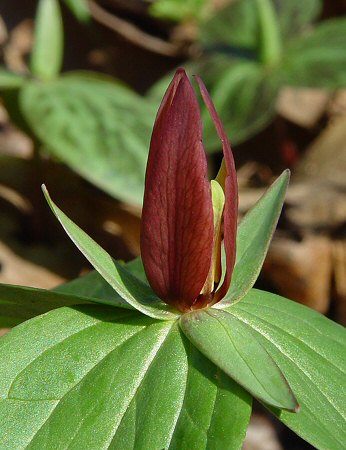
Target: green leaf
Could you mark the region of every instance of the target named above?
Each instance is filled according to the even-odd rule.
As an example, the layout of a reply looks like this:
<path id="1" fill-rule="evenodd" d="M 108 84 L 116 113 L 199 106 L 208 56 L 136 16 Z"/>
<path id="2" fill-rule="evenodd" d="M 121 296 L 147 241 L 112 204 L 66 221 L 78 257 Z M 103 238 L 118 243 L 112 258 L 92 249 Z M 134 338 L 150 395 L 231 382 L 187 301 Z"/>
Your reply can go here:
<path id="1" fill-rule="evenodd" d="M 279 81 L 275 72 L 264 71 L 260 64 L 241 60 L 232 60 L 224 55 L 220 55 L 204 59 L 196 71 L 204 80 L 229 137 L 231 144 L 237 144 L 251 137 L 269 124 L 275 114 L 275 106 L 279 85 Z M 214 151 L 220 149 L 220 142 L 215 131 L 214 124 L 204 107 L 202 113 L 204 128 L 204 140 L 207 151 Z"/>
<path id="2" fill-rule="evenodd" d="M 61 293 L 57 293 L 41 289 L 3 284 L 0 284 L 0 327 L 12 327 L 31 318 L 57 308 L 64 306 L 79 304 L 84 303 L 88 303 L 88 299 L 82 295 L 65 295 Z"/>
<path id="3" fill-rule="evenodd" d="M 154 320 L 134 312 L 90 305 L 76 308 L 61 308 L 31 320 L 17 327 L 0 340 L 0 355 L 3 362 L 0 380 L 0 439 L 3 448 L 14 449 L 64 448 L 125 449 L 201 449 L 214 448 L 239 449 L 243 440 L 251 411 L 250 398 L 245 392 L 190 345 L 180 332 L 175 322 Z"/>
<path id="4" fill-rule="evenodd" d="M 205 22 L 201 28 L 200 41 L 204 54 L 198 62 L 195 72 L 203 78 L 224 124 L 232 144 L 238 144 L 248 139 L 266 127 L 272 120 L 276 113 L 275 107 L 279 90 L 285 77 L 284 69 L 279 66 L 280 59 L 286 53 L 285 46 L 299 34 L 305 31 L 310 22 L 318 15 L 322 3 L 318 0 L 308 0 L 304 2 L 296 0 L 289 1 L 281 0 L 238 0 L 221 10 L 210 19 Z M 210 118 L 204 113 L 206 148 L 211 151 L 219 150 L 220 146 Z"/>
<path id="5" fill-rule="evenodd" d="M 315 87 L 329 89 L 335 89 L 344 88 L 346 84 L 346 54 L 345 50 L 346 46 L 346 18 L 342 18 L 325 21 L 318 25 L 312 33 L 293 42 L 286 52 L 282 67 L 282 71 L 285 77 L 285 82 L 292 86 L 300 86 Z"/>
<path id="6" fill-rule="evenodd" d="M 131 305 L 126 302 L 105 280 L 98 272 L 93 270 L 87 274 L 60 285 L 53 289 L 53 291 L 65 294 L 77 295 L 85 297 L 95 302 L 104 304 L 119 307 L 123 307 L 132 309 Z"/>
<path id="7" fill-rule="evenodd" d="M 304 0 L 304 3 L 300 0 L 292 0 L 288 1 L 284 0 L 273 0 L 281 32 L 283 43 L 287 45 L 290 40 L 295 38 L 311 26 L 311 23 L 317 19 L 321 12 L 322 6 L 321 0 Z"/>
<path id="8" fill-rule="evenodd" d="M 210 51 L 218 51 L 222 52 L 227 51 L 231 54 L 241 56 L 241 50 L 251 50 L 255 56 L 259 49 L 259 38 L 261 34 L 261 29 L 260 18 L 257 0 L 238 0 L 222 9 L 209 19 L 204 22 L 200 34 L 200 41 L 203 47 Z M 299 0 L 269 0 L 273 6 L 283 43 L 287 43 L 291 38 L 296 38 L 298 34 L 302 33 L 309 24 L 316 19 L 320 12 L 321 8 L 321 0 L 307 0 L 303 2 Z M 242 54 L 245 58 L 246 53 Z"/>
<path id="9" fill-rule="evenodd" d="M 54 292 L 76 295 L 88 298 L 88 300 L 93 301 L 96 299 L 102 300 L 100 303 L 122 307 L 133 308 L 128 304 L 122 298 L 98 272 L 94 270 L 85 275 L 63 284 L 53 289 Z M 134 276 L 147 284 L 148 284 L 145 274 L 141 258 L 139 257 L 125 264 L 125 268 Z"/>
<path id="10" fill-rule="evenodd" d="M 90 13 L 87 2 L 86 0 L 64 0 L 66 4 L 73 13 L 78 20 L 82 22 L 88 22 L 90 19 Z"/>
<path id="11" fill-rule="evenodd" d="M 300 413 L 294 414 L 284 411 L 273 410 L 279 419 L 304 439 L 311 443 L 315 448 L 334 449 L 343 449 L 346 441 L 346 393 L 345 389 L 346 369 L 346 333 L 345 328 L 329 320 L 320 314 L 304 306 L 267 292 L 252 290 L 242 301 L 230 306 L 227 310 L 245 324 L 251 327 L 256 334 L 259 341 L 273 358 L 285 375 L 297 398 L 300 408 Z"/>
<path id="12" fill-rule="evenodd" d="M 57 308 L 64 306 L 68 306 L 92 302 L 127 309 L 135 309 L 119 295 L 114 290 L 98 273 L 93 271 L 89 274 L 57 287 L 51 291 L 49 290 L 27 287 L 4 284 L 0 284 L 0 327 L 12 327 L 21 323 L 31 318 Z"/>
<path id="13" fill-rule="evenodd" d="M 277 64 L 281 57 L 282 51 L 282 42 L 278 19 L 272 0 L 255 0 L 256 11 L 258 15 L 259 25 L 259 33 L 258 37 L 259 43 L 259 59 L 263 65 L 270 67 Z"/>
<path id="14" fill-rule="evenodd" d="M 159 18 L 166 19 L 178 22 L 188 19 L 194 19 L 198 20 L 203 17 L 206 4 L 206 0 L 155 0 L 151 6 L 150 5 L 149 11 L 152 15 Z"/>
<path id="15" fill-rule="evenodd" d="M 63 51 L 63 27 L 61 14 L 59 5 L 57 0 L 39 0 L 35 23 L 34 43 L 31 56 L 31 70 L 33 75 L 41 79 L 48 80 L 55 78 L 58 74 L 62 65 Z"/>
<path id="16" fill-rule="evenodd" d="M 146 276 L 142 260 L 140 256 L 125 264 L 126 268 L 134 275 L 146 283 L 149 284 L 149 283 Z"/>
<path id="17" fill-rule="evenodd" d="M 126 270 L 124 266 L 114 261 L 108 253 L 103 249 L 89 236 L 69 219 L 54 203 L 49 196 L 45 186 L 43 189 L 46 199 L 54 213 L 68 235 L 82 253 L 94 267 L 122 298 L 136 309 L 151 317 L 159 319 L 171 320 L 179 317 L 179 313 L 171 307 L 160 300 L 147 284 L 143 282 Z"/>
<path id="18" fill-rule="evenodd" d="M 249 326 L 232 315 L 231 310 L 221 311 L 210 308 L 206 310 L 198 310 L 182 315 L 180 321 L 181 328 L 190 341 L 209 359 L 228 375 L 256 397 L 269 405 L 295 411 L 298 406 L 294 396 L 283 374 L 273 359 L 257 339 Z"/>
<path id="19" fill-rule="evenodd" d="M 145 170 L 151 132 L 155 114 L 155 108 L 128 88 L 112 79 L 87 73 L 70 73 L 48 83 L 29 83 L 22 89 L 20 100 L 21 109 L 36 136 L 40 139 L 50 153 L 68 165 L 76 172 L 108 193 L 126 202 L 139 205 L 142 203 Z"/>
<path id="20" fill-rule="evenodd" d="M 25 77 L 19 74 L 9 71 L 2 67 L 0 67 L 0 90 L 14 89 L 18 89 L 19 88 L 23 85 L 25 81 Z"/>
<path id="21" fill-rule="evenodd" d="M 226 49 L 232 53 L 238 50 L 245 49 L 249 49 L 256 53 L 258 45 L 259 26 L 256 5 L 254 0 L 239 0 L 223 8 L 203 23 L 200 32 L 200 41 L 203 47 L 210 51 L 226 51 Z"/>
<path id="22" fill-rule="evenodd" d="M 60 307 L 88 303 L 96 303 L 128 309 L 134 309 L 131 305 L 124 300 L 105 280 L 96 270 L 59 286 L 50 291 L 48 290 L 4 284 L 0 284 L 0 327 L 6 328 L 15 326 L 31 318 Z M 125 265 L 126 269 L 143 281 L 146 281 L 144 270 L 141 259 L 137 258 Z"/>
<path id="23" fill-rule="evenodd" d="M 270 187 L 248 213 L 244 217 L 238 228 L 237 237 L 237 246 L 236 261 L 229 290 L 223 299 L 214 306 L 217 308 L 224 308 L 224 306 L 242 299 L 253 286 L 260 272 L 279 218 L 282 208 L 289 179 L 289 170 L 285 170 L 282 174 Z"/>

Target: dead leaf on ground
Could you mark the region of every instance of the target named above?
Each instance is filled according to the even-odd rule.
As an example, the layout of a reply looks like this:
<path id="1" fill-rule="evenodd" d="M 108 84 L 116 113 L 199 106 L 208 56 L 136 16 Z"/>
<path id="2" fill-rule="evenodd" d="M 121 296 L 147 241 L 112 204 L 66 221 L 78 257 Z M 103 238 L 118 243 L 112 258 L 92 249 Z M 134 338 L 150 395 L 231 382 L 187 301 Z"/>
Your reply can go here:
<path id="1" fill-rule="evenodd" d="M 292 122 L 304 128 L 310 128 L 317 124 L 317 123 L 325 112 L 332 94 L 321 89 L 284 87 L 280 92 L 276 108 L 279 114 Z"/>
<path id="2" fill-rule="evenodd" d="M 327 110 L 327 112 L 329 116 L 331 121 L 337 119 L 341 116 L 346 116 L 346 89 L 341 89 L 343 90 L 338 91 L 330 100 Z"/>
<path id="3" fill-rule="evenodd" d="M 23 259 L 19 257 L 8 247 L 4 243 L 0 242 L 0 283 L 11 284 L 50 289 L 66 281 L 65 279 L 51 272 L 45 268 Z"/>
<path id="4" fill-rule="evenodd" d="M 245 450 L 282 450 L 282 447 L 278 439 L 275 429 L 271 420 L 267 417 L 261 414 L 254 413 L 251 417 L 242 449 Z"/>
<path id="5" fill-rule="evenodd" d="M 333 268 L 331 246 L 329 238 L 321 236 L 308 236 L 299 242 L 283 237 L 276 237 L 271 244 L 269 252 L 264 265 L 263 271 L 264 277 L 268 279 L 276 288 L 281 295 L 297 301 L 315 309 L 322 313 L 326 313 L 329 308 L 331 289 L 331 281 Z"/>
<path id="6" fill-rule="evenodd" d="M 29 71 L 27 63 L 27 56 L 31 51 L 33 40 L 33 21 L 30 19 L 26 19 L 21 22 L 10 32 L 8 41 L 4 49 L 4 58 L 7 68 L 15 72 L 29 74 Z"/>
<path id="7" fill-rule="evenodd" d="M 346 186 L 346 115 L 333 121 L 319 136 L 305 152 L 298 164 L 296 166 L 292 175 L 292 183 L 299 182 L 304 182 L 314 180 L 333 183 L 343 187 Z"/>
<path id="8" fill-rule="evenodd" d="M 294 178 L 292 183 L 289 187 L 286 199 L 286 203 L 285 216 L 289 221 L 293 229 L 301 231 L 323 231 L 330 234 L 342 226 L 346 221 L 346 186 L 341 186 L 323 179 L 319 182 L 316 180 L 295 183 Z"/>

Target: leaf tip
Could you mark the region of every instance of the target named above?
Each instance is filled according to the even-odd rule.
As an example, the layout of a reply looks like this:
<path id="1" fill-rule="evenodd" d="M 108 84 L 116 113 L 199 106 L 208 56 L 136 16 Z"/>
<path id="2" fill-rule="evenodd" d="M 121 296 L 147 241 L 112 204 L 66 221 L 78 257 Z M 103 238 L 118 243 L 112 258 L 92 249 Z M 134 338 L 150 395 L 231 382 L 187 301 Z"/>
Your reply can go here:
<path id="1" fill-rule="evenodd" d="M 284 377 L 289 391 L 290 397 L 289 405 L 287 405 L 281 409 L 285 409 L 287 411 L 294 413 L 298 413 L 300 410 L 300 406 L 294 393 L 286 378 Z"/>
<path id="2" fill-rule="evenodd" d="M 47 188 L 45 184 L 42 184 L 41 187 L 42 191 L 47 202 L 50 208 L 54 214 L 58 219 L 60 222 L 56 209 L 57 207 L 52 200 L 50 196 Z"/>
<path id="3" fill-rule="evenodd" d="M 299 413 L 301 409 L 300 405 L 297 403 L 296 404 L 296 405 L 293 411 L 295 413 Z"/>
<path id="4" fill-rule="evenodd" d="M 283 172 L 281 176 L 285 177 L 289 181 L 291 174 L 291 173 L 290 169 L 286 168 Z"/>
<path id="5" fill-rule="evenodd" d="M 41 186 L 42 191 L 46 200 L 51 207 L 51 199 L 47 188 L 45 184 L 43 183 Z"/>

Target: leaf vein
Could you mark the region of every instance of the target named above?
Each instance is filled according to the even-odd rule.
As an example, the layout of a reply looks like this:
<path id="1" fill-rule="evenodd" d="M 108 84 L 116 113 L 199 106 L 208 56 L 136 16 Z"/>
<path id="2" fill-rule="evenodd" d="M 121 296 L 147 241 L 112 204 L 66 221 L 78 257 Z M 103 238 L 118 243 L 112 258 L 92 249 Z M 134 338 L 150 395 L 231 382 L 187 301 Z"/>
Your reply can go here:
<path id="1" fill-rule="evenodd" d="M 12 381 L 8 389 L 7 398 L 9 398 L 11 390 L 12 389 L 15 382 L 21 374 L 33 364 L 34 364 L 37 359 L 40 358 L 49 351 L 51 351 L 55 347 L 67 341 L 71 338 L 76 336 L 92 328 L 103 324 L 104 323 L 102 319 L 97 319 L 97 322 L 89 325 L 67 336 L 63 339 L 59 341 L 54 343 L 50 346 L 49 346 L 43 351 L 33 360 L 32 360 L 24 367 L 18 372 L 16 376 Z M 124 312 L 125 317 L 129 314 Z M 133 314 L 132 310 L 131 313 Z M 119 317 L 116 318 L 119 319 Z M 44 400 L 46 399 L 41 399 Z"/>
<path id="2" fill-rule="evenodd" d="M 327 362 L 333 366 L 337 371 L 341 372 L 342 376 L 346 374 L 343 370 L 325 356 L 320 353 L 314 348 L 309 345 L 306 341 L 298 339 L 295 335 L 280 327 L 261 317 L 251 312 L 245 310 L 246 313 L 252 316 L 280 332 L 281 334 L 285 334 L 290 337 L 297 342 L 303 344 L 307 348 Z M 229 312 L 229 313 L 248 324 L 253 328 L 252 322 L 246 322 L 242 316 L 238 315 L 233 312 Z M 297 321 L 297 317 L 292 315 L 292 316 Z M 275 308 L 271 308 L 276 312 Z M 256 329 L 257 333 L 259 331 Z"/>
<path id="3" fill-rule="evenodd" d="M 165 336 L 162 336 L 158 347 L 154 349 L 151 360 L 147 366 L 143 368 L 139 382 L 133 393 L 129 398 L 126 407 L 126 409 L 121 419 L 114 429 L 113 428 L 113 433 L 109 443 L 111 443 L 115 437 L 116 433 L 124 418 L 127 410 L 133 401 L 136 397 L 141 386 L 155 359 L 158 353 L 161 349 L 169 335 L 175 323 L 174 321 L 170 322 L 166 320 L 166 324 L 171 324 Z"/>
<path id="4" fill-rule="evenodd" d="M 120 347 L 125 344 L 128 340 L 132 338 L 136 335 L 140 333 L 143 329 L 142 329 L 137 332 L 128 337 L 128 338 L 119 345 L 115 347 L 106 354 L 104 355 L 102 359 L 97 362 L 90 370 L 90 371 L 83 375 L 83 376 L 79 381 L 73 388 L 74 388 L 80 384 L 81 384 L 83 380 L 87 377 L 91 370 L 93 370 L 107 358 L 112 352 Z M 49 414 L 45 420 L 41 425 L 39 429 L 36 430 L 32 437 L 32 440 L 48 421 L 49 419 L 63 399 L 68 395 L 70 391 L 67 391 L 59 400 L 55 406 L 55 407 Z"/>

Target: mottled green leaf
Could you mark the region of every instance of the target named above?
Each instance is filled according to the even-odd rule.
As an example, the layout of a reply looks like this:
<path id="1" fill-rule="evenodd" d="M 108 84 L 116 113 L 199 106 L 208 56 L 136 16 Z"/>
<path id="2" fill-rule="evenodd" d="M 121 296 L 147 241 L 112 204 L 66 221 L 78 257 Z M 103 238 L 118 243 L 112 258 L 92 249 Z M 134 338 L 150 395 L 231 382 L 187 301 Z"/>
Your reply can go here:
<path id="1" fill-rule="evenodd" d="M 225 51 L 227 50 L 231 53 L 241 55 L 236 51 L 243 49 L 252 50 L 253 54 L 256 54 L 259 44 L 259 37 L 261 32 L 260 19 L 257 2 L 257 0 L 238 0 L 221 9 L 208 20 L 204 23 L 201 29 L 200 40 L 204 48 L 214 51 Z M 320 12 L 322 4 L 320 0 L 307 0 L 303 2 L 299 0 L 267 0 L 273 4 L 274 12 L 276 16 L 282 39 L 284 44 L 304 31 L 307 26 L 316 19 Z"/>
<path id="2" fill-rule="evenodd" d="M 181 316 L 180 325 L 183 331 L 190 341 L 209 359 L 228 375 L 236 381 L 257 398 L 270 405 L 294 411 L 298 406 L 293 393 L 283 374 L 273 359 L 257 339 L 251 328 L 233 316 L 230 309 L 222 311 L 210 308 L 206 310 L 197 310 Z"/>
<path id="3" fill-rule="evenodd" d="M 287 50 L 281 69 L 285 77 L 285 82 L 292 86 L 302 86 L 323 88 L 330 89 L 337 89 L 346 87 L 346 22 L 345 17 L 322 22 L 308 35 L 295 40 Z"/>
<path id="4" fill-rule="evenodd" d="M 59 72 L 62 64 L 63 52 L 63 27 L 61 14 L 58 0 L 39 0 L 35 23 L 34 42 L 31 57 L 31 70 L 34 76 L 46 80 L 54 79 Z"/>
<path id="5" fill-rule="evenodd" d="M 204 80 L 224 125 L 231 144 L 240 143 L 264 128 L 271 120 L 275 114 L 276 97 L 279 89 L 279 83 L 276 72 L 264 71 L 260 64 L 241 60 L 230 60 L 225 56 L 221 55 L 204 59 L 197 71 Z M 220 142 L 215 131 L 214 125 L 207 111 L 203 107 L 202 114 L 204 129 L 204 140 L 207 151 L 217 150 L 220 148 Z"/>
<path id="6" fill-rule="evenodd" d="M 200 35 L 200 44 L 205 52 L 197 63 L 196 71 L 204 80 L 224 124 L 231 143 L 238 144 L 248 139 L 266 127 L 272 120 L 276 113 L 275 109 L 278 93 L 285 75 L 280 66 L 280 60 L 286 53 L 285 46 L 305 30 L 318 14 L 321 2 L 317 0 L 298 1 L 274 0 L 238 0 L 222 9 L 202 25 Z M 205 125 L 206 146 L 208 150 L 217 150 L 220 146 L 212 123 L 207 114 L 203 114 Z"/>
<path id="7" fill-rule="evenodd" d="M 230 54 L 245 57 L 246 53 L 242 54 L 241 50 L 251 50 L 254 56 L 259 49 L 259 40 L 261 33 L 260 17 L 257 0 L 238 0 L 221 9 L 212 17 L 204 22 L 200 34 L 200 40 L 204 48 L 210 51 L 228 52 Z M 321 8 L 321 0 L 306 0 L 303 2 L 299 0 L 268 0 L 272 4 L 283 43 L 286 44 L 288 40 L 295 38 L 319 15 Z"/>
<path id="8" fill-rule="evenodd" d="M 229 290 L 223 299 L 214 306 L 217 308 L 223 308 L 227 305 L 243 298 L 248 291 L 252 288 L 260 272 L 281 212 L 289 179 L 289 172 L 287 169 L 270 187 L 253 207 L 244 217 L 238 228 L 237 237 L 237 246 L 236 261 Z"/>
<path id="9" fill-rule="evenodd" d="M 173 308 L 160 300 L 147 284 L 134 276 L 121 264 L 115 262 L 107 252 L 103 249 L 89 236 L 69 219 L 53 202 L 50 198 L 46 189 L 44 187 L 44 194 L 52 210 L 68 235 L 78 248 L 94 267 L 102 276 L 122 298 L 136 309 L 147 315 L 154 318 L 170 320 L 178 317 L 179 313 Z"/>
<path id="10" fill-rule="evenodd" d="M 300 412 L 296 414 L 285 411 L 273 410 L 279 419 L 304 439 L 311 443 L 314 447 L 322 449 L 343 449 L 346 441 L 346 391 L 345 387 L 346 373 L 346 332 L 345 328 L 329 320 L 320 314 L 306 307 L 273 294 L 252 289 L 242 301 L 230 306 L 227 310 L 245 324 L 252 328 L 256 334 L 258 340 L 265 348 L 279 366 L 287 379 L 297 398 L 300 408 Z"/>
<path id="11" fill-rule="evenodd" d="M 22 111 L 36 136 L 40 139 L 50 153 L 68 165 L 75 171 L 110 194 L 124 201 L 139 205 L 142 202 L 146 162 L 151 132 L 157 106 L 150 105 L 128 88 L 112 79 L 87 73 L 72 73 L 63 76 L 57 80 L 45 83 L 33 82 L 26 84 L 21 93 L 20 101 Z"/>
<path id="12" fill-rule="evenodd" d="M 240 0 L 233 3 L 220 10 L 209 19 L 204 22 L 200 32 L 200 41 L 202 45 L 206 50 L 214 52 L 228 52 L 234 55 L 239 55 L 238 51 L 242 49 L 252 50 L 255 55 L 258 45 L 259 27 L 257 10 L 255 0 Z"/>
<path id="13" fill-rule="evenodd" d="M 156 321 L 135 312 L 90 305 L 76 308 L 61 308 L 31 320 L 17 327 L 0 340 L 0 356 L 7 363 L 1 366 L 0 387 L 0 441 L 4 449 L 68 448 L 73 449 L 175 449 L 188 448 L 194 450 L 214 448 L 239 449 L 243 440 L 251 411 L 250 399 L 246 393 L 187 342 L 174 321 Z"/>
<path id="14" fill-rule="evenodd" d="M 315 21 L 321 12 L 322 6 L 321 0 L 304 0 L 303 2 L 300 0 L 273 0 L 275 9 L 277 16 L 283 42 L 285 46 L 289 40 L 294 39 L 300 34 L 310 27 L 312 22 Z"/>

